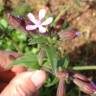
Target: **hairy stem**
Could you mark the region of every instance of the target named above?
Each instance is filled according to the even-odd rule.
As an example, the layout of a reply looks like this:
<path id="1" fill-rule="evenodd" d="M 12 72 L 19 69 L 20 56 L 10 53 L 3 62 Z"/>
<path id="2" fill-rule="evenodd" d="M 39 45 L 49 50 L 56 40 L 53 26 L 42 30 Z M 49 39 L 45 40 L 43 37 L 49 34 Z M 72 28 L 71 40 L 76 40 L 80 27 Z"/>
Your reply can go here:
<path id="1" fill-rule="evenodd" d="M 94 66 L 75 66 L 71 69 L 74 70 L 96 70 L 96 66 L 92 65 Z"/>
<path id="2" fill-rule="evenodd" d="M 57 95 L 55 96 L 65 96 L 65 84 L 63 83 L 65 83 L 63 78 L 60 78 L 57 90 Z"/>

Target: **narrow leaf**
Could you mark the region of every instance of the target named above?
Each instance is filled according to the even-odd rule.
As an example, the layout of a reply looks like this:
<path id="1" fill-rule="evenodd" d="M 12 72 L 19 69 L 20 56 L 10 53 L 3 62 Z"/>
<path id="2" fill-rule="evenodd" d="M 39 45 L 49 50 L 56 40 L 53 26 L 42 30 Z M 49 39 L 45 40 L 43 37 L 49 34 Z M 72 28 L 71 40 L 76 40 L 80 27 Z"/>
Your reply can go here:
<path id="1" fill-rule="evenodd" d="M 38 61 L 37 56 L 31 52 L 29 53 L 27 53 L 23 56 L 17 59 L 13 62 L 13 65 L 23 65 L 27 67 L 35 69 L 36 67 L 36 69 L 40 67 Z"/>
<path id="2" fill-rule="evenodd" d="M 29 45 L 36 44 L 40 43 L 39 44 L 45 43 L 44 44 L 48 42 L 48 39 L 46 37 L 42 36 L 35 36 L 29 40 Z"/>
<path id="3" fill-rule="evenodd" d="M 65 55 L 64 60 L 64 68 L 67 69 L 70 61 L 69 62 L 69 58 L 68 55 Z"/>
<path id="4" fill-rule="evenodd" d="M 44 47 L 46 54 L 48 58 L 49 64 L 53 65 L 52 66 L 52 70 L 55 74 L 57 70 L 57 64 L 58 58 L 56 50 L 56 48 L 52 46 L 46 46 L 48 47 Z"/>

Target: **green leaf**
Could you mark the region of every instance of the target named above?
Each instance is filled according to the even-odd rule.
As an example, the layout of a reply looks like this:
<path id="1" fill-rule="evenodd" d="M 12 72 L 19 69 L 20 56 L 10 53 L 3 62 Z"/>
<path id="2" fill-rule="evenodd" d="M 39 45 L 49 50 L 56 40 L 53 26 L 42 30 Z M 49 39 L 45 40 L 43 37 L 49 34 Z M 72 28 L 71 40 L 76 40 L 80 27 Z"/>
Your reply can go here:
<path id="1" fill-rule="evenodd" d="M 0 23 L 4 28 L 7 28 L 8 27 L 8 23 L 7 20 L 3 19 L 2 20 L 1 18 Z"/>
<path id="2" fill-rule="evenodd" d="M 70 61 L 69 62 L 69 58 L 68 55 L 65 55 L 64 58 L 63 65 L 65 69 L 67 69 Z"/>
<path id="3" fill-rule="evenodd" d="M 0 24 L 0 31 L 4 31 L 4 28 L 2 24 Z"/>
<path id="4" fill-rule="evenodd" d="M 12 33 L 13 37 L 15 37 L 16 41 L 20 41 L 18 42 L 22 41 L 20 42 L 26 41 L 26 37 L 27 38 L 25 33 L 17 30 L 18 31 L 16 31 Z"/>
<path id="5" fill-rule="evenodd" d="M 64 69 L 64 70 L 68 68 L 69 63 L 69 59 L 68 55 L 64 55 L 64 57 L 59 59 L 58 62 L 58 68 Z"/>
<path id="6" fill-rule="evenodd" d="M 47 79 L 45 87 L 51 87 L 56 84 L 57 84 L 58 80 L 59 79 L 55 78 L 52 80 L 51 81 L 49 77 L 48 80 L 49 78 L 49 82 Z"/>
<path id="7" fill-rule="evenodd" d="M 13 65 L 23 65 L 29 68 L 36 69 L 38 69 L 40 67 L 38 61 L 36 54 L 34 54 L 31 52 L 29 53 L 27 53 L 23 56 L 17 59 L 13 62 Z"/>
<path id="8" fill-rule="evenodd" d="M 55 74 L 57 70 L 57 65 L 58 57 L 56 48 L 52 46 L 45 46 L 47 47 L 43 47 L 45 51 L 48 58 L 49 65 L 50 63 L 52 67 L 52 70 Z"/>
<path id="9" fill-rule="evenodd" d="M 29 40 L 29 45 L 36 44 L 43 44 L 44 42 L 44 44 L 48 43 L 48 38 L 45 36 L 40 36 L 42 35 L 38 36 L 35 36 Z"/>

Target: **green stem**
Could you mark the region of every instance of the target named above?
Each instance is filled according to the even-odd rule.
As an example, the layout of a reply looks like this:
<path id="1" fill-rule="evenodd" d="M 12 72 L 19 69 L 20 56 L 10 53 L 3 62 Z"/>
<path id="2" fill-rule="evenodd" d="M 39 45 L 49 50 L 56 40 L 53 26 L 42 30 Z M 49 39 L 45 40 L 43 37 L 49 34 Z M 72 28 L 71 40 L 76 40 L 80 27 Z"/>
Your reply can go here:
<path id="1" fill-rule="evenodd" d="M 96 66 L 92 65 L 94 66 L 75 66 L 71 69 L 73 70 L 77 70 L 75 71 L 82 70 L 96 70 Z"/>

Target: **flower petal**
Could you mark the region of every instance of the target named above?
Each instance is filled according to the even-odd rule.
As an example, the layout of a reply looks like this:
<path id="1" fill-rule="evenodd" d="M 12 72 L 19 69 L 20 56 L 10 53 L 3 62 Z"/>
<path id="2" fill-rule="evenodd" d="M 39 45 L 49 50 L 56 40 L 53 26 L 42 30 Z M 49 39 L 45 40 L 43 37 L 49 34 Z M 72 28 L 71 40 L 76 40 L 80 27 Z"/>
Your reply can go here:
<path id="1" fill-rule="evenodd" d="M 37 21 L 32 13 L 28 13 L 28 15 L 27 15 L 30 21 L 34 23 L 35 25 L 37 22 Z"/>
<path id="2" fill-rule="evenodd" d="M 42 26 L 39 26 L 39 32 L 41 33 L 45 33 L 46 32 L 46 28 Z"/>
<path id="3" fill-rule="evenodd" d="M 41 9 L 39 12 L 39 20 L 41 20 L 45 17 L 46 11 L 45 9 Z"/>
<path id="4" fill-rule="evenodd" d="M 26 30 L 33 30 L 37 28 L 37 26 L 35 25 L 27 25 L 26 28 Z"/>
<path id="5" fill-rule="evenodd" d="M 41 25 L 48 25 L 53 21 L 53 17 L 50 17 L 44 21 Z"/>

